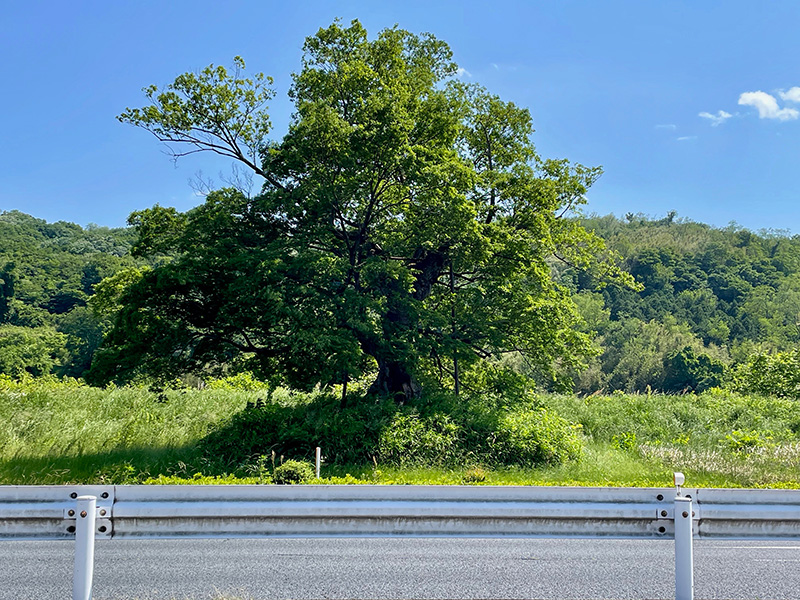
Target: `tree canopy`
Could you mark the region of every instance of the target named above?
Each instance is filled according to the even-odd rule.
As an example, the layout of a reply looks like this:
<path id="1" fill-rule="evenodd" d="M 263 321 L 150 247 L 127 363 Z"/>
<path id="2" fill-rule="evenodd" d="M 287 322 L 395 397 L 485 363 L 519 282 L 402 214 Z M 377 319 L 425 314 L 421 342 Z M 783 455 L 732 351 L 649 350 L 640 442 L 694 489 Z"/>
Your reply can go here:
<path id="1" fill-rule="evenodd" d="M 584 195 L 601 170 L 539 157 L 531 141 L 532 121 L 529 111 L 475 86 L 459 82 L 449 46 L 431 35 L 415 35 L 395 27 L 371 39 L 356 20 L 348 28 L 336 22 L 305 41 L 302 65 L 289 92 L 296 112 L 281 141 L 268 140 L 270 79 L 260 74 L 245 79 L 243 60 L 236 58 L 234 71 L 213 65 L 197 74 L 183 74 L 164 90 L 145 88 L 152 105 L 124 111 L 119 120 L 147 129 L 171 146 L 175 156 L 209 150 L 237 159 L 265 180 L 260 193 L 252 198 L 232 188 L 210 192 L 204 204 L 185 213 L 158 206 L 130 215 L 139 236 L 133 254 L 166 259 L 115 290 L 116 322 L 92 369 L 93 380 L 126 379 L 141 373 L 168 375 L 217 369 L 244 368 L 302 387 L 347 380 L 377 371 L 372 390 L 405 399 L 417 395 L 424 380 L 452 386 L 461 370 L 514 353 L 546 377 L 554 377 L 554 365 L 574 365 L 591 350 L 590 337 L 577 326 L 578 316 L 568 290 L 552 278 L 554 261 L 627 281 L 605 254 L 602 241 L 566 215 L 585 201 Z"/>

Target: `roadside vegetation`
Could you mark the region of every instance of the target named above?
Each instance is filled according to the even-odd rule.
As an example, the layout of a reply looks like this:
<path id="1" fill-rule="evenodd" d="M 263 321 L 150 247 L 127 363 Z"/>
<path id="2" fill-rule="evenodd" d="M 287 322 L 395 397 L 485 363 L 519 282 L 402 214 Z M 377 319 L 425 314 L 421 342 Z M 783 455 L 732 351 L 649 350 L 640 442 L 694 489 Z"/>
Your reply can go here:
<path id="1" fill-rule="evenodd" d="M 354 404 L 351 409 L 339 409 L 339 389 L 301 393 L 280 389 L 251 389 L 253 380 L 242 378 L 212 382 L 204 389 L 93 388 L 75 381 L 0 379 L 0 484 L 150 484 L 262 484 L 281 483 L 668 486 L 673 469 L 685 472 L 690 486 L 800 488 L 800 417 L 794 400 L 738 394 L 717 389 L 696 395 L 626 394 L 582 397 L 551 394 L 522 394 L 512 401 L 499 402 L 497 398 L 426 397 L 413 405 L 397 405 L 393 400 Z M 325 458 L 318 481 L 309 466 L 319 445 Z M 304 461 L 304 467 L 291 466 L 290 461 Z"/>

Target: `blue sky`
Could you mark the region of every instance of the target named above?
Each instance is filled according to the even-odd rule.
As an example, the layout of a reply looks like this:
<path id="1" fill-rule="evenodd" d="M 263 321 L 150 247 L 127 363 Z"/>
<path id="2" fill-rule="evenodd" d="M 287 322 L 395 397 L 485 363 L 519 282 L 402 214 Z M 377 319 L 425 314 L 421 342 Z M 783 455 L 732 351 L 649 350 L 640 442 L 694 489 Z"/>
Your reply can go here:
<path id="1" fill-rule="evenodd" d="M 199 172 L 221 184 L 219 173 L 229 173 L 229 164 L 210 156 L 191 156 L 174 165 L 151 135 L 115 119 L 125 108 L 145 105 L 141 88 L 152 83 L 165 86 L 178 74 L 243 56 L 249 69 L 273 76 L 278 95 L 271 105 L 275 139 L 283 135 L 292 110 L 286 98 L 291 72 L 299 69 L 303 39 L 340 17 L 346 22 L 357 17 L 372 34 L 394 24 L 416 33 L 428 31 L 450 44 L 466 78 L 532 111 L 536 132 L 533 138 L 541 155 L 604 167 L 605 173 L 590 191 L 586 212 L 661 216 L 673 209 L 686 218 L 725 227 L 731 220 L 751 229 L 781 229 L 800 234 L 800 2 L 603 1 L 515 2 L 425 1 L 275 2 L 271 1 L 47 2 L 5 2 L 0 31 L 2 92 L 0 96 L 0 210 L 21 210 L 43 219 L 122 226 L 130 212 L 158 204 L 185 210 L 201 201 L 188 182 Z"/>

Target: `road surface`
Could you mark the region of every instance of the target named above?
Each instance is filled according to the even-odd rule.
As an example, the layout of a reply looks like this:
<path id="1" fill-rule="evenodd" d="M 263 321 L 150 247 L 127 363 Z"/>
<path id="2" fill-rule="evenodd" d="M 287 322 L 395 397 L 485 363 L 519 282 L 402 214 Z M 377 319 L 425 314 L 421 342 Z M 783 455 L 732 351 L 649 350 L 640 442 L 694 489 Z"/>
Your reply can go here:
<path id="1" fill-rule="evenodd" d="M 218 593 L 250 599 L 368 599 L 540 598 L 545 599 L 674 598 L 674 546 L 671 540 L 440 538 L 366 538 L 306 539 L 165 540 L 100 540 L 96 547 L 94 599 L 157 600 L 212 598 Z M 697 599 L 716 598 L 800 598 L 800 539 L 779 542 L 695 540 L 695 587 Z M 71 542 L 1 541 L 0 546 L 0 600 L 63 600 L 71 597 L 73 546 Z"/>

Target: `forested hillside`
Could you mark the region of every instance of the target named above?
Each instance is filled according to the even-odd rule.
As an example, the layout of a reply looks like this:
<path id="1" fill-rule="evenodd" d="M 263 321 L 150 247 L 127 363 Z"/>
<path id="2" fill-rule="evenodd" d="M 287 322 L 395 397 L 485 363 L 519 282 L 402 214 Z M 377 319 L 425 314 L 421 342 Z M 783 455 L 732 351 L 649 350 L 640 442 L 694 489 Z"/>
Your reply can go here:
<path id="1" fill-rule="evenodd" d="M 632 391 L 661 390 L 671 392 L 703 389 L 721 384 L 733 365 L 741 365 L 740 374 L 757 355 L 793 352 L 800 339 L 800 237 L 777 231 L 755 233 L 734 224 L 721 229 L 677 218 L 674 212 L 658 220 L 628 213 L 623 221 L 612 216 L 586 218 L 583 225 L 599 234 L 622 257 L 623 267 L 643 286 L 640 292 L 615 286 L 604 286 L 589 273 L 568 269 L 561 272 L 562 280 L 574 290 L 574 298 L 602 352 L 586 371 L 575 375 L 577 391 L 618 390 Z"/>
<path id="2" fill-rule="evenodd" d="M 53 374 L 79 377 L 89 366 L 93 355 L 102 340 L 104 324 L 87 308 L 87 302 L 94 292 L 94 286 L 104 278 L 135 264 L 128 251 L 137 234 L 130 228 L 112 229 L 91 225 L 86 228 L 63 221 L 49 223 L 18 211 L 0 212 L 0 372 L 15 376 L 26 372 L 32 375 Z"/>
<path id="3" fill-rule="evenodd" d="M 800 238 L 780 231 L 755 232 L 733 225 L 721 229 L 679 218 L 672 213 L 659 220 L 629 213 L 624 219 L 594 216 L 581 220 L 586 228 L 595 231 L 621 258 L 621 266 L 643 285 L 642 291 L 606 284 L 590 272 L 559 264 L 553 266 L 561 282 L 573 291 L 573 298 L 585 321 L 584 330 L 594 336 L 599 353 L 585 369 L 569 371 L 577 393 L 657 390 L 671 392 L 697 391 L 747 378 L 756 366 L 763 373 L 780 364 L 791 378 L 800 336 Z M 88 368 L 107 325 L 87 305 L 98 282 L 140 262 L 128 253 L 137 236 L 133 228 L 84 227 L 66 222 L 49 223 L 17 211 L 0 213 L 0 372 L 13 376 L 52 374 L 80 377 Z"/>

